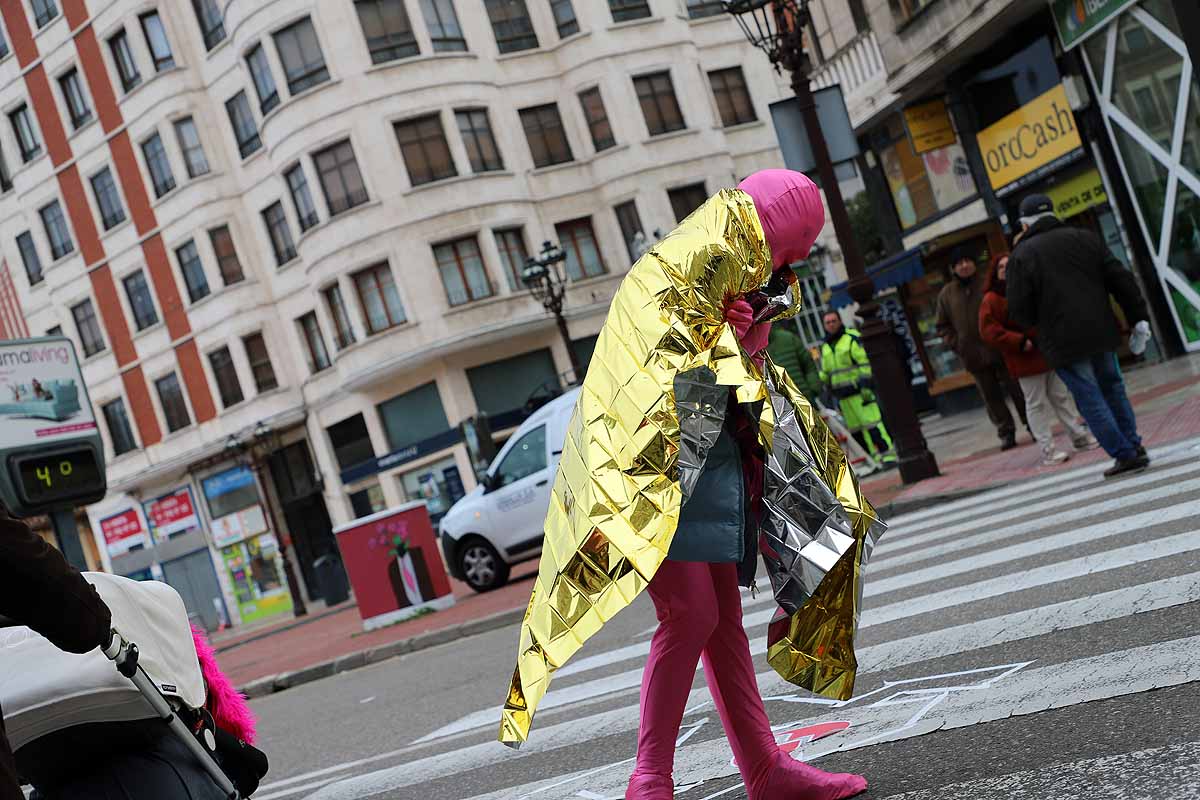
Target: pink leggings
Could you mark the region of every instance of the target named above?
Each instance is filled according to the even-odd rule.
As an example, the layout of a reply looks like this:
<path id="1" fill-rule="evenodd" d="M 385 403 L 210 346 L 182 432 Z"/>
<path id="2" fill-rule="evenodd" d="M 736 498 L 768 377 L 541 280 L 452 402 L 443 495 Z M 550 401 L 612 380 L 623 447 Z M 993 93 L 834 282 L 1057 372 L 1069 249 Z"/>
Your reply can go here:
<path id="1" fill-rule="evenodd" d="M 745 783 L 749 787 L 757 786 L 779 752 L 756 682 L 754 666 L 742 620 L 742 600 L 737 581 L 737 564 L 713 564 L 664 560 L 648 588 L 660 623 L 654 635 L 641 689 L 641 717 L 635 774 L 671 777 L 675 746 L 698 661 L 704 660 L 705 677 Z"/>

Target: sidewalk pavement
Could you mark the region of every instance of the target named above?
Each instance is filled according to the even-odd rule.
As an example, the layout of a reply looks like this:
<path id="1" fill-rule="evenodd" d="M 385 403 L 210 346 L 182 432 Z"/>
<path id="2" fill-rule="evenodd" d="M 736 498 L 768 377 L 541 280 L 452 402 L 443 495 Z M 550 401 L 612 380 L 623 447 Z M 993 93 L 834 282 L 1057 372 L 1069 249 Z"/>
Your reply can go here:
<path id="1" fill-rule="evenodd" d="M 515 623 L 523 617 L 537 569 L 537 560 L 514 567 L 510 584 L 492 592 L 478 595 L 461 582 L 453 581 L 456 603 L 453 607 L 368 633 L 363 632 L 357 608 L 352 602 L 257 629 L 237 629 L 213 636 L 220 664 L 234 683 L 253 698 L 340 672 Z M 1040 454 L 1024 430 L 1019 437 L 1021 447 L 1001 453 L 995 432 L 982 408 L 945 418 L 936 417 L 922 421 L 926 437 L 943 475 L 905 488 L 895 471 L 862 481 L 864 492 L 885 518 L 1005 484 L 1032 480 L 1055 471 L 1109 460 L 1102 450 L 1075 453 L 1063 466 L 1040 467 Z M 1200 354 L 1129 371 L 1126 377 L 1144 443 L 1150 448 L 1200 436 Z"/>

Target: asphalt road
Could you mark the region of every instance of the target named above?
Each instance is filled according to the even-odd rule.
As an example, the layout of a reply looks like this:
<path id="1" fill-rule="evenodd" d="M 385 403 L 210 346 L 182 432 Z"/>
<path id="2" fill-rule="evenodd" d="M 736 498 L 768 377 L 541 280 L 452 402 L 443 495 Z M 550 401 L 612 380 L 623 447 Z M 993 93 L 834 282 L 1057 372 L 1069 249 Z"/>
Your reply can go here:
<path id="1" fill-rule="evenodd" d="M 871 560 L 858 646 L 861 673 L 854 700 L 835 706 L 819 705 L 769 672 L 761 643 L 753 644 L 761 688 L 780 742 L 825 770 L 862 772 L 872 784 L 865 798 L 920 800 L 939 798 L 1163 798 L 1200 798 L 1200 444 L 1190 441 L 1157 453 L 1152 471 L 1117 482 L 1103 482 L 1099 467 L 1051 471 L 1036 485 L 1013 487 L 895 520 Z M 512 671 L 517 639 L 515 626 L 305 685 L 253 702 L 272 769 L 259 800 L 355 798 L 597 800 L 621 799 L 635 752 L 639 674 L 655 616 L 645 596 L 598 634 L 553 682 L 526 747 L 514 752 L 494 742 L 499 710 Z M 688 800 L 746 797 L 699 674 L 676 760 L 676 796 Z M 772 605 L 762 593 L 744 603 L 751 642 L 763 636 Z"/>

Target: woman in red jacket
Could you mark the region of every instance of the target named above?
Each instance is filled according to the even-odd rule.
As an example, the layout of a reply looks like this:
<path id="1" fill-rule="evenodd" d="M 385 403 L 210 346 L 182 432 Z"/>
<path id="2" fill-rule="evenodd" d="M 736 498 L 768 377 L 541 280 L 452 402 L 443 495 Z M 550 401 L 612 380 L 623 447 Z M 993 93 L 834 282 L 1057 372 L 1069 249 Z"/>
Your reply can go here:
<path id="1" fill-rule="evenodd" d="M 1078 414 L 1067 387 L 1049 366 L 1035 344 L 1036 331 L 1022 329 L 1009 319 L 1005 282 L 1008 253 L 993 257 L 989 270 L 979 317 L 980 335 L 985 343 L 1002 354 L 1009 373 L 1018 380 L 1025 395 L 1028 421 L 1035 438 L 1041 447 L 1042 464 L 1046 466 L 1058 465 L 1068 460 L 1069 455 L 1055 447 L 1052 429 L 1054 415 L 1063 423 L 1075 450 L 1094 449 L 1098 444 L 1078 421 Z"/>

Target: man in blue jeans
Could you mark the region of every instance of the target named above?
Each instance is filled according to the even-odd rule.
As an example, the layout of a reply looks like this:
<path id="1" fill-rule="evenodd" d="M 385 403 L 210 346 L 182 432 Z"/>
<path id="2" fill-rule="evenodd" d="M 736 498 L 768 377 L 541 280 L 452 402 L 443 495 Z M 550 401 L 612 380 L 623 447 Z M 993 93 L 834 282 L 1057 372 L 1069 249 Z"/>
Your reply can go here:
<path id="1" fill-rule="evenodd" d="M 1019 212 L 1024 234 L 1010 257 L 1007 280 L 1010 317 L 1025 328 L 1036 328 L 1036 344 L 1071 392 L 1084 419 L 1104 450 L 1116 461 L 1104 474 L 1106 478 L 1141 471 L 1149 466 L 1149 459 L 1138 434 L 1135 416 L 1127 396 L 1116 355 L 1121 342 L 1121 332 L 1109 298 L 1115 298 L 1128 320 L 1135 322 L 1131 350 L 1142 352 L 1149 338 L 1148 309 L 1132 274 L 1111 254 L 1097 234 L 1065 225 L 1053 214 L 1054 206 L 1046 195 L 1035 194 L 1023 198 Z"/>

